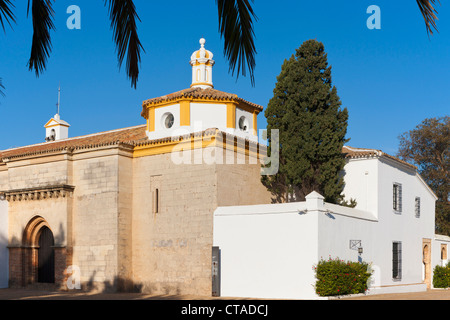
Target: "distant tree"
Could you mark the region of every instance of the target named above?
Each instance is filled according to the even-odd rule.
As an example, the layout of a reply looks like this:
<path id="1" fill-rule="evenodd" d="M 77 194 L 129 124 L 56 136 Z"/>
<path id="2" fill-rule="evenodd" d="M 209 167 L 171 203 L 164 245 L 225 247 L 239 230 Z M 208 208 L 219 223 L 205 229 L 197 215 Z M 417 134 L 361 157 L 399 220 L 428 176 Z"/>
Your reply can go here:
<path id="1" fill-rule="evenodd" d="M 346 139 L 348 120 L 348 112 L 346 108 L 341 111 L 341 102 L 337 94 L 337 89 L 332 85 L 331 68 L 328 63 L 323 43 L 313 40 L 309 40 L 304 43 L 289 60 L 285 60 L 280 75 L 278 76 L 273 98 L 271 99 L 265 112 L 268 124 L 268 133 L 273 129 L 279 129 L 280 149 L 280 158 L 279 171 L 276 175 L 263 177 L 262 182 L 274 196 L 274 202 L 304 201 L 305 197 L 314 190 L 325 196 L 326 202 L 341 203 L 343 186 L 343 180 L 340 174 L 345 164 L 342 152 Z M 269 153 L 271 148 L 269 143 Z"/>
<path id="2" fill-rule="evenodd" d="M 417 166 L 419 172 L 425 181 L 436 194 L 439 198 L 436 204 L 436 224 L 437 232 L 450 236 L 450 176 L 449 172 L 450 164 L 450 116 L 444 116 L 439 118 L 426 119 L 414 129 L 405 133 L 399 137 L 400 141 L 398 157 Z"/>

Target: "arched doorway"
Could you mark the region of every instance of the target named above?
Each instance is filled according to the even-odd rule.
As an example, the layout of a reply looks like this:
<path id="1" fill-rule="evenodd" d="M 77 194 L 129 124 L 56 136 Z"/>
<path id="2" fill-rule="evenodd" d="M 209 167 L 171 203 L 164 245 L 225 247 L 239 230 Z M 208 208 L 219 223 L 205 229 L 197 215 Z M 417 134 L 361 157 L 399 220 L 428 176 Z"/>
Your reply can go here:
<path id="1" fill-rule="evenodd" d="M 448 262 L 447 251 L 447 244 L 442 244 L 441 247 L 441 258 L 442 266 L 444 267 L 446 266 Z"/>
<path id="2" fill-rule="evenodd" d="M 37 257 L 38 255 L 38 283 L 55 283 L 55 260 L 54 239 L 53 234 L 48 227 L 44 226 L 41 229 L 39 233 L 38 248 Z"/>
<path id="3" fill-rule="evenodd" d="M 431 267 L 431 240 L 429 239 L 423 239 L 423 259 L 424 277 L 424 281 L 427 285 L 427 288 L 430 289 L 431 287 L 432 272 Z"/>
<path id="4" fill-rule="evenodd" d="M 24 231 L 22 247 L 23 249 L 23 285 L 27 285 L 35 283 L 55 283 L 55 243 L 53 234 L 48 223 L 44 218 L 37 216 L 30 221 Z"/>

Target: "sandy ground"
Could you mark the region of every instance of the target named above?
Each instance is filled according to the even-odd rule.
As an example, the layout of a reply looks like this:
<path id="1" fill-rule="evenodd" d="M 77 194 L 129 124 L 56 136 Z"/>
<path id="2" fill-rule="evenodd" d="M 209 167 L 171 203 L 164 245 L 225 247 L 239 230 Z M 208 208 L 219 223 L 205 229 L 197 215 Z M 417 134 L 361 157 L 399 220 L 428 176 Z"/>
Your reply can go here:
<path id="1" fill-rule="evenodd" d="M 155 296 L 142 294 L 126 293 L 127 294 L 119 293 L 115 294 L 99 293 L 73 292 L 58 292 L 22 289 L 0 289 L 0 300 L 251 300 L 253 299 L 230 298 L 223 298 L 217 299 L 209 297 L 193 296 Z M 450 290 L 431 290 L 426 292 L 395 294 L 358 296 L 349 298 L 342 298 L 338 300 L 450 300 Z"/>

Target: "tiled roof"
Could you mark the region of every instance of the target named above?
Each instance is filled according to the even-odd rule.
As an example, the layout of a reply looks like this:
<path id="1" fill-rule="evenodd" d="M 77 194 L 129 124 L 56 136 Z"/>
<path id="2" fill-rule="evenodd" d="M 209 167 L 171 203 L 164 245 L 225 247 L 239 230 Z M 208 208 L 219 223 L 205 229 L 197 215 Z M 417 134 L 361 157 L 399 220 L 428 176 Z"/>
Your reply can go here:
<path id="1" fill-rule="evenodd" d="M 353 159 L 357 158 L 378 157 L 385 157 L 393 160 L 417 170 L 417 167 L 398 158 L 390 155 L 380 150 L 373 149 L 369 149 L 355 148 L 347 146 L 344 146 L 343 151 L 344 156 L 347 158 L 353 158 Z"/>
<path id="2" fill-rule="evenodd" d="M 127 144 L 131 146 L 140 146 L 152 144 L 164 143 L 168 139 L 162 139 L 150 141 L 146 134 L 146 125 L 138 126 L 120 129 L 67 139 L 58 141 L 39 144 L 27 146 L 0 151 L 0 164 L 2 164 L 3 159 L 56 152 L 70 149 L 74 150 L 94 148 L 108 145 Z M 358 158 L 377 157 L 383 157 L 383 156 L 415 169 L 417 169 L 417 167 L 395 157 L 375 149 L 363 149 L 344 146 L 342 153 L 345 157 L 354 159 Z M 217 133 L 217 129 L 209 129 L 200 133 L 192 134 L 190 136 L 199 135 L 208 135 Z M 186 137 L 180 135 L 179 139 L 185 139 Z"/>
<path id="3" fill-rule="evenodd" d="M 133 145 L 139 143 L 148 139 L 146 133 L 146 126 L 144 125 L 104 132 L 103 132 L 90 135 L 77 137 L 51 142 L 33 145 L 0 151 L 0 164 L 2 159 L 20 156 L 25 156 L 37 154 L 41 154 L 73 149 L 73 150 L 110 145 L 121 143 Z"/>
<path id="4" fill-rule="evenodd" d="M 187 89 L 183 90 L 163 96 L 147 100 L 143 102 L 143 109 L 142 116 L 145 117 L 147 109 L 146 109 L 148 105 L 164 102 L 168 102 L 179 99 L 184 98 L 209 99 L 222 100 L 230 100 L 246 104 L 260 111 L 262 111 L 264 107 L 250 102 L 238 97 L 237 95 L 228 93 L 211 88 L 204 89 L 197 87 Z"/>

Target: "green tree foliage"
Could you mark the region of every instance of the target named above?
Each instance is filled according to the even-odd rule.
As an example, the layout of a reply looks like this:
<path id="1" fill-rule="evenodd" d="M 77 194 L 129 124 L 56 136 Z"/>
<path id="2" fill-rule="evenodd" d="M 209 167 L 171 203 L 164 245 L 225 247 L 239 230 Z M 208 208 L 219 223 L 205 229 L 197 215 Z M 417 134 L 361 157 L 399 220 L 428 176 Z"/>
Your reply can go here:
<path id="1" fill-rule="evenodd" d="M 405 133 L 399 137 L 400 141 L 399 148 L 398 157 L 417 166 L 419 172 L 425 181 L 436 194 L 439 198 L 436 204 L 436 228 L 438 233 L 450 236 L 450 206 L 449 202 L 450 182 L 450 176 L 449 172 L 450 164 L 450 116 L 443 116 L 445 117 L 426 119 L 414 129 Z"/>
<path id="2" fill-rule="evenodd" d="M 433 284 L 434 288 L 449 288 L 450 286 L 450 265 L 449 263 L 446 267 L 438 266 L 435 267 L 433 274 Z"/>
<path id="3" fill-rule="evenodd" d="M 347 141 L 345 137 L 347 132 L 348 118 L 348 109 L 341 110 L 341 102 L 338 96 L 336 87 L 332 86 L 331 69 L 328 63 L 323 43 L 313 40 L 307 40 L 289 60 L 285 60 L 274 91 L 274 96 L 270 101 L 265 113 L 268 123 L 268 132 L 274 129 L 278 129 L 280 134 L 280 168 L 278 174 L 261 178 L 262 182 L 272 193 L 274 202 L 304 201 L 306 195 L 314 191 L 318 192 L 324 196 L 327 202 L 338 203 L 342 200 L 343 180 L 340 173 L 345 164 L 341 149 Z"/>
<path id="4" fill-rule="evenodd" d="M 368 289 L 368 281 L 371 276 L 369 269 L 369 265 L 366 263 L 352 262 L 335 259 L 329 259 L 328 261 L 322 260 L 314 267 L 317 281 L 315 287 L 317 295 L 324 297 L 366 293 Z"/>

